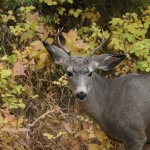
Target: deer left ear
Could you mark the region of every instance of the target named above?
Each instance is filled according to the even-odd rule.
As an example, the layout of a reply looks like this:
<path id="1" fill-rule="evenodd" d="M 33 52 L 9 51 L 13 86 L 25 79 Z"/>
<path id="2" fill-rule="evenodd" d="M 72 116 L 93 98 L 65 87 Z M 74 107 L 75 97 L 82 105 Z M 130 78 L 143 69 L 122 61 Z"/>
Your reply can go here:
<path id="1" fill-rule="evenodd" d="M 104 54 L 101 55 L 93 56 L 90 61 L 92 61 L 92 66 L 96 69 L 108 70 L 114 68 L 116 66 L 126 58 L 126 55 L 122 54 L 118 55 Z"/>
<path id="2" fill-rule="evenodd" d="M 69 57 L 69 56 L 65 51 L 58 47 L 54 45 L 50 45 L 48 42 L 44 41 L 43 42 L 44 47 L 47 49 L 48 52 L 50 56 L 51 55 L 54 60 L 55 64 L 62 65 L 64 65 L 65 61 L 70 58 Z"/>

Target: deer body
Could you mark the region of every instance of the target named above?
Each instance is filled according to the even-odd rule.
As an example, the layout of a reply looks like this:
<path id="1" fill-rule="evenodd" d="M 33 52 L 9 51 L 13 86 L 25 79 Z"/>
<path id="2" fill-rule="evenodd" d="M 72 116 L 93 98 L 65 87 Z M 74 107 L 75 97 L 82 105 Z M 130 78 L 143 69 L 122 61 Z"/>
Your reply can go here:
<path id="1" fill-rule="evenodd" d="M 125 145 L 125 150 L 150 150 L 150 146 L 144 144 L 150 141 L 150 76 L 146 75 L 131 74 L 113 79 L 107 79 L 103 78 L 96 74 L 95 69 L 107 70 L 112 68 L 121 62 L 127 56 L 123 55 L 116 55 L 106 54 L 94 56 L 86 57 L 88 58 L 70 56 L 66 49 L 61 45 L 60 46 L 59 36 L 57 36 L 59 47 L 49 44 L 45 41 L 43 41 L 43 45 L 45 46 L 49 53 L 53 58 L 56 64 L 62 65 L 68 74 L 68 79 L 70 86 L 72 90 L 76 96 L 83 110 L 97 122 L 104 131 L 112 139 L 121 142 Z M 102 44 L 93 50 L 90 54 L 92 54 L 99 48 L 106 43 L 102 37 Z"/>
<path id="2" fill-rule="evenodd" d="M 143 131 L 145 133 L 146 133 L 146 129 L 149 127 L 150 123 L 150 95 L 149 97 L 145 97 L 145 95 L 149 95 L 150 91 L 150 86 L 148 82 L 149 80 L 150 82 L 150 76 L 145 76 L 132 74 L 122 77 L 116 78 L 111 80 L 103 79 L 96 74 L 92 76 L 93 83 L 91 89 L 86 99 L 86 101 L 79 101 L 80 104 L 83 110 L 90 116 L 96 120 L 96 121 L 111 139 L 125 143 L 126 141 L 127 135 L 132 138 L 136 132 L 140 132 L 137 130 L 141 130 L 141 135 Z M 137 135 L 136 139 L 141 138 L 138 134 Z M 143 136 L 143 140 L 146 140 L 146 137 Z"/>

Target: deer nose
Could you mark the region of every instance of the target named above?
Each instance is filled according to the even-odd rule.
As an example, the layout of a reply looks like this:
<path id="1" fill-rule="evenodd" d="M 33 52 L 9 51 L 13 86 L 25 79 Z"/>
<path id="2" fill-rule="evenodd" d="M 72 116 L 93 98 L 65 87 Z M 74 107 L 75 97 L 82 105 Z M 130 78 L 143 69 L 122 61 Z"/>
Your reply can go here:
<path id="1" fill-rule="evenodd" d="M 76 95 L 76 97 L 80 99 L 81 100 L 83 100 L 87 95 L 85 92 L 81 91 L 82 92 L 78 92 Z"/>

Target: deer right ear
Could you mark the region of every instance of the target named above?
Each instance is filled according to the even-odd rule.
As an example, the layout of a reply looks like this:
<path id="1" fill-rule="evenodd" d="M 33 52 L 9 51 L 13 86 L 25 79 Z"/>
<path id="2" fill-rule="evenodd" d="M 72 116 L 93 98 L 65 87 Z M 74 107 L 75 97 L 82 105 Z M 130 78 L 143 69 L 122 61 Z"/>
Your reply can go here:
<path id="1" fill-rule="evenodd" d="M 44 41 L 42 42 L 44 46 L 47 50 L 50 55 L 50 57 L 51 55 L 54 60 L 55 64 L 62 65 L 64 64 L 66 60 L 68 60 L 70 56 L 62 49 L 56 46 L 52 45 L 51 45 L 46 41 Z"/>
<path id="2" fill-rule="evenodd" d="M 109 54 L 102 54 L 100 55 L 93 56 L 89 59 L 92 59 L 90 60 L 91 62 L 91 66 L 93 69 L 97 69 L 108 70 L 114 68 L 116 66 L 126 58 L 126 55 L 124 54 L 115 55 Z"/>

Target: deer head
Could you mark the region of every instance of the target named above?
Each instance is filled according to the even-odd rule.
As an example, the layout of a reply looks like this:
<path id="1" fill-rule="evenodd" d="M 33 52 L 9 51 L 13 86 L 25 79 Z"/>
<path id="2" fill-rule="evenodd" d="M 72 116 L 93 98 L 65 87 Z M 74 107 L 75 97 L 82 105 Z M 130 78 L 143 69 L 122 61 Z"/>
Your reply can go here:
<path id="1" fill-rule="evenodd" d="M 61 31 L 62 30 L 58 30 L 56 38 L 58 45 L 59 46 L 51 45 L 46 41 L 43 41 L 43 44 L 47 50 L 54 60 L 55 64 L 61 65 L 66 71 L 68 75 L 68 80 L 71 87 L 71 88 L 76 96 L 78 98 L 83 101 L 89 92 L 92 84 L 92 79 L 94 70 L 97 69 L 108 70 L 114 67 L 120 63 L 120 62 L 126 58 L 126 55 L 122 54 L 118 55 L 107 54 L 95 55 L 93 57 L 93 55 L 97 50 L 101 48 L 106 44 L 108 43 L 112 35 L 112 31 L 110 29 L 110 36 L 105 41 L 104 36 L 104 32 L 102 28 L 102 41 L 100 45 L 92 50 L 89 55 L 85 58 L 80 56 L 72 56 L 70 51 L 67 50 L 60 42 L 59 35 L 60 37 Z"/>

